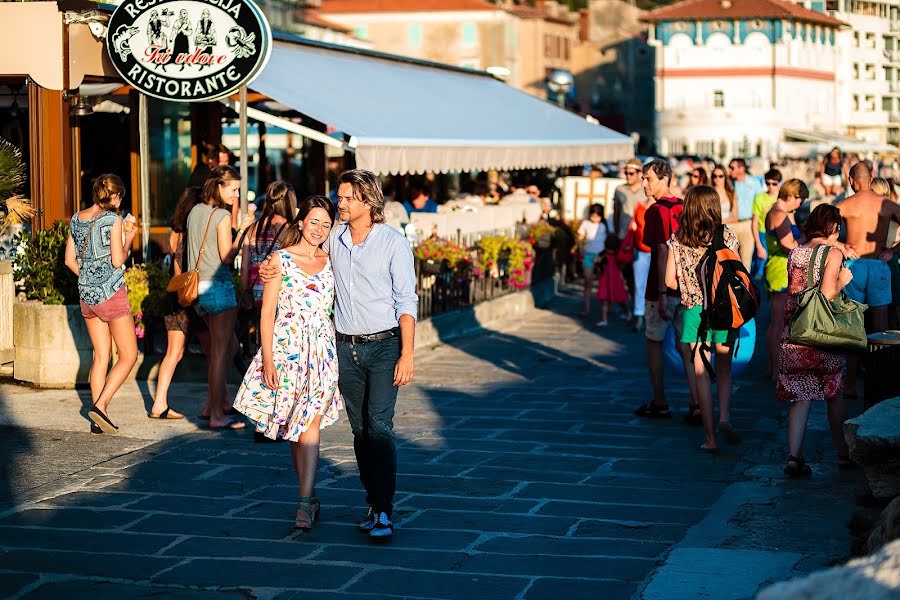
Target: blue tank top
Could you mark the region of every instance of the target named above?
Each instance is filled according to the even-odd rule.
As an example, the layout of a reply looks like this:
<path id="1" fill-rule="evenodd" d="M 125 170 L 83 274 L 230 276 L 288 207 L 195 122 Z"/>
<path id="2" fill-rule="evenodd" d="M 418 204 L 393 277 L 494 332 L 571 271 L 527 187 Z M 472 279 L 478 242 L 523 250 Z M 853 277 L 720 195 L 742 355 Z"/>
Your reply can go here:
<path id="1" fill-rule="evenodd" d="M 81 221 L 76 213 L 70 221 L 70 235 L 72 236 L 79 265 L 78 287 L 80 299 L 89 305 L 95 306 L 109 299 L 124 283 L 124 270 L 112 266 L 110 242 L 113 228 L 118 216 L 110 212 L 102 212 L 89 221 Z M 86 240 L 89 230 L 90 238 Z"/>

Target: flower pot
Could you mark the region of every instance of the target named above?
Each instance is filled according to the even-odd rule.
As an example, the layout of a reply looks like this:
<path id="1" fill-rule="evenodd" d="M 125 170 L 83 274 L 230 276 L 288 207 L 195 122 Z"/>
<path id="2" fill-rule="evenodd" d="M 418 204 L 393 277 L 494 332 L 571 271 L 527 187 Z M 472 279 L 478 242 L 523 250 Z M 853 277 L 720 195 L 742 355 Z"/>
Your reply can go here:
<path id="1" fill-rule="evenodd" d="M 420 268 L 422 273 L 433 275 L 437 275 L 442 273 L 447 269 L 446 260 L 440 260 L 428 259 L 421 262 Z"/>
<path id="2" fill-rule="evenodd" d="M 39 387 L 62 388 L 74 388 L 77 381 L 87 381 L 92 359 L 92 346 L 79 305 L 48 305 L 35 301 L 16 303 L 13 308 L 13 329 L 15 352 L 14 379 L 31 383 Z"/>

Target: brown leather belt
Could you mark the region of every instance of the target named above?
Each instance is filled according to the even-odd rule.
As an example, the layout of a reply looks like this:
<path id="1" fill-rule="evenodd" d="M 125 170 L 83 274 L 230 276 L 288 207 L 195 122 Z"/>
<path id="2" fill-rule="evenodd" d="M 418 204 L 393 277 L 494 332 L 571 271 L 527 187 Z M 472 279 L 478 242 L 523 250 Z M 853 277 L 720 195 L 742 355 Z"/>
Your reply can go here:
<path id="1" fill-rule="evenodd" d="M 336 332 L 336 340 L 340 342 L 352 344 L 363 344 L 390 339 L 394 337 L 398 337 L 400 333 L 400 328 L 398 327 L 392 329 L 369 334 L 353 335 L 348 335 Z"/>

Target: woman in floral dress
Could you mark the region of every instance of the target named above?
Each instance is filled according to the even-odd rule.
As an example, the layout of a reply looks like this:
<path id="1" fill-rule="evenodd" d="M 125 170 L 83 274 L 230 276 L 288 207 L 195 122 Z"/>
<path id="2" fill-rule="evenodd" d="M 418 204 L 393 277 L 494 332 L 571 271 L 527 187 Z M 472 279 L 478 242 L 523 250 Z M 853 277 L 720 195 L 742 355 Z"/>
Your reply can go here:
<path id="1" fill-rule="evenodd" d="M 828 404 L 828 418 L 833 439 L 838 449 L 838 465 L 842 468 L 853 467 L 841 426 L 846 419 L 846 405 L 842 395 L 844 359 L 842 355 L 809 346 L 797 344 L 790 341 L 789 328 L 792 317 L 797 308 L 799 293 L 807 287 L 809 268 L 814 269 L 813 281 L 827 299 L 835 298 L 852 279 L 852 273 L 843 264 L 844 256 L 840 249 L 834 247 L 840 230 L 841 218 L 839 209 L 830 205 L 819 205 L 812 211 L 802 230 L 809 241 L 790 251 L 788 266 L 788 289 L 782 333 L 776 393 L 777 400 L 790 403 L 789 422 L 789 456 L 783 472 L 790 477 L 807 477 L 813 473 L 802 457 L 802 444 L 812 401 L 825 400 Z M 811 260 L 817 248 L 824 245 L 826 260 L 823 270 L 818 259 L 811 266 Z"/>
<path id="2" fill-rule="evenodd" d="M 334 274 L 327 255 L 320 246 L 328 237 L 335 218 L 335 207 L 326 197 L 314 196 L 303 201 L 284 241 L 286 247 L 276 253 L 272 262 L 280 267 L 281 276 L 265 283 L 260 323 L 261 347 L 245 375 L 234 404 L 235 408 L 255 422 L 257 431 L 269 438 L 289 440 L 300 489 L 295 528 L 309 530 L 319 515 L 320 505 L 313 492 L 318 461 L 320 430 L 338 420 L 341 398 L 338 389 L 338 369 L 334 326 L 331 319 L 335 290 Z"/>

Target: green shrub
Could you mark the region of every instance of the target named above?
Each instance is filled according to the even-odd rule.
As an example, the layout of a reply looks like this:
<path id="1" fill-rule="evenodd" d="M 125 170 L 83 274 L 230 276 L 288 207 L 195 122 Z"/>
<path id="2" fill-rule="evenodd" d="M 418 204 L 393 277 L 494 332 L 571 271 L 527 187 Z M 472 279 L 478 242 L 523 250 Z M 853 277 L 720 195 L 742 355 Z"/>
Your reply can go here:
<path id="1" fill-rule="evenodd" d="M 22 234 L 21 239 L 23 251 L 14 257 L 14 277 L 22 282 L 27 299 L 40 301 L 46 304 L 56 305 L 67 304 L 78 304 L 79 298 L 76 276 L 65 265 L 65 248 L 69 233 L 69 223 L 62 221 L 56 221 L 51 228 Z"/>

